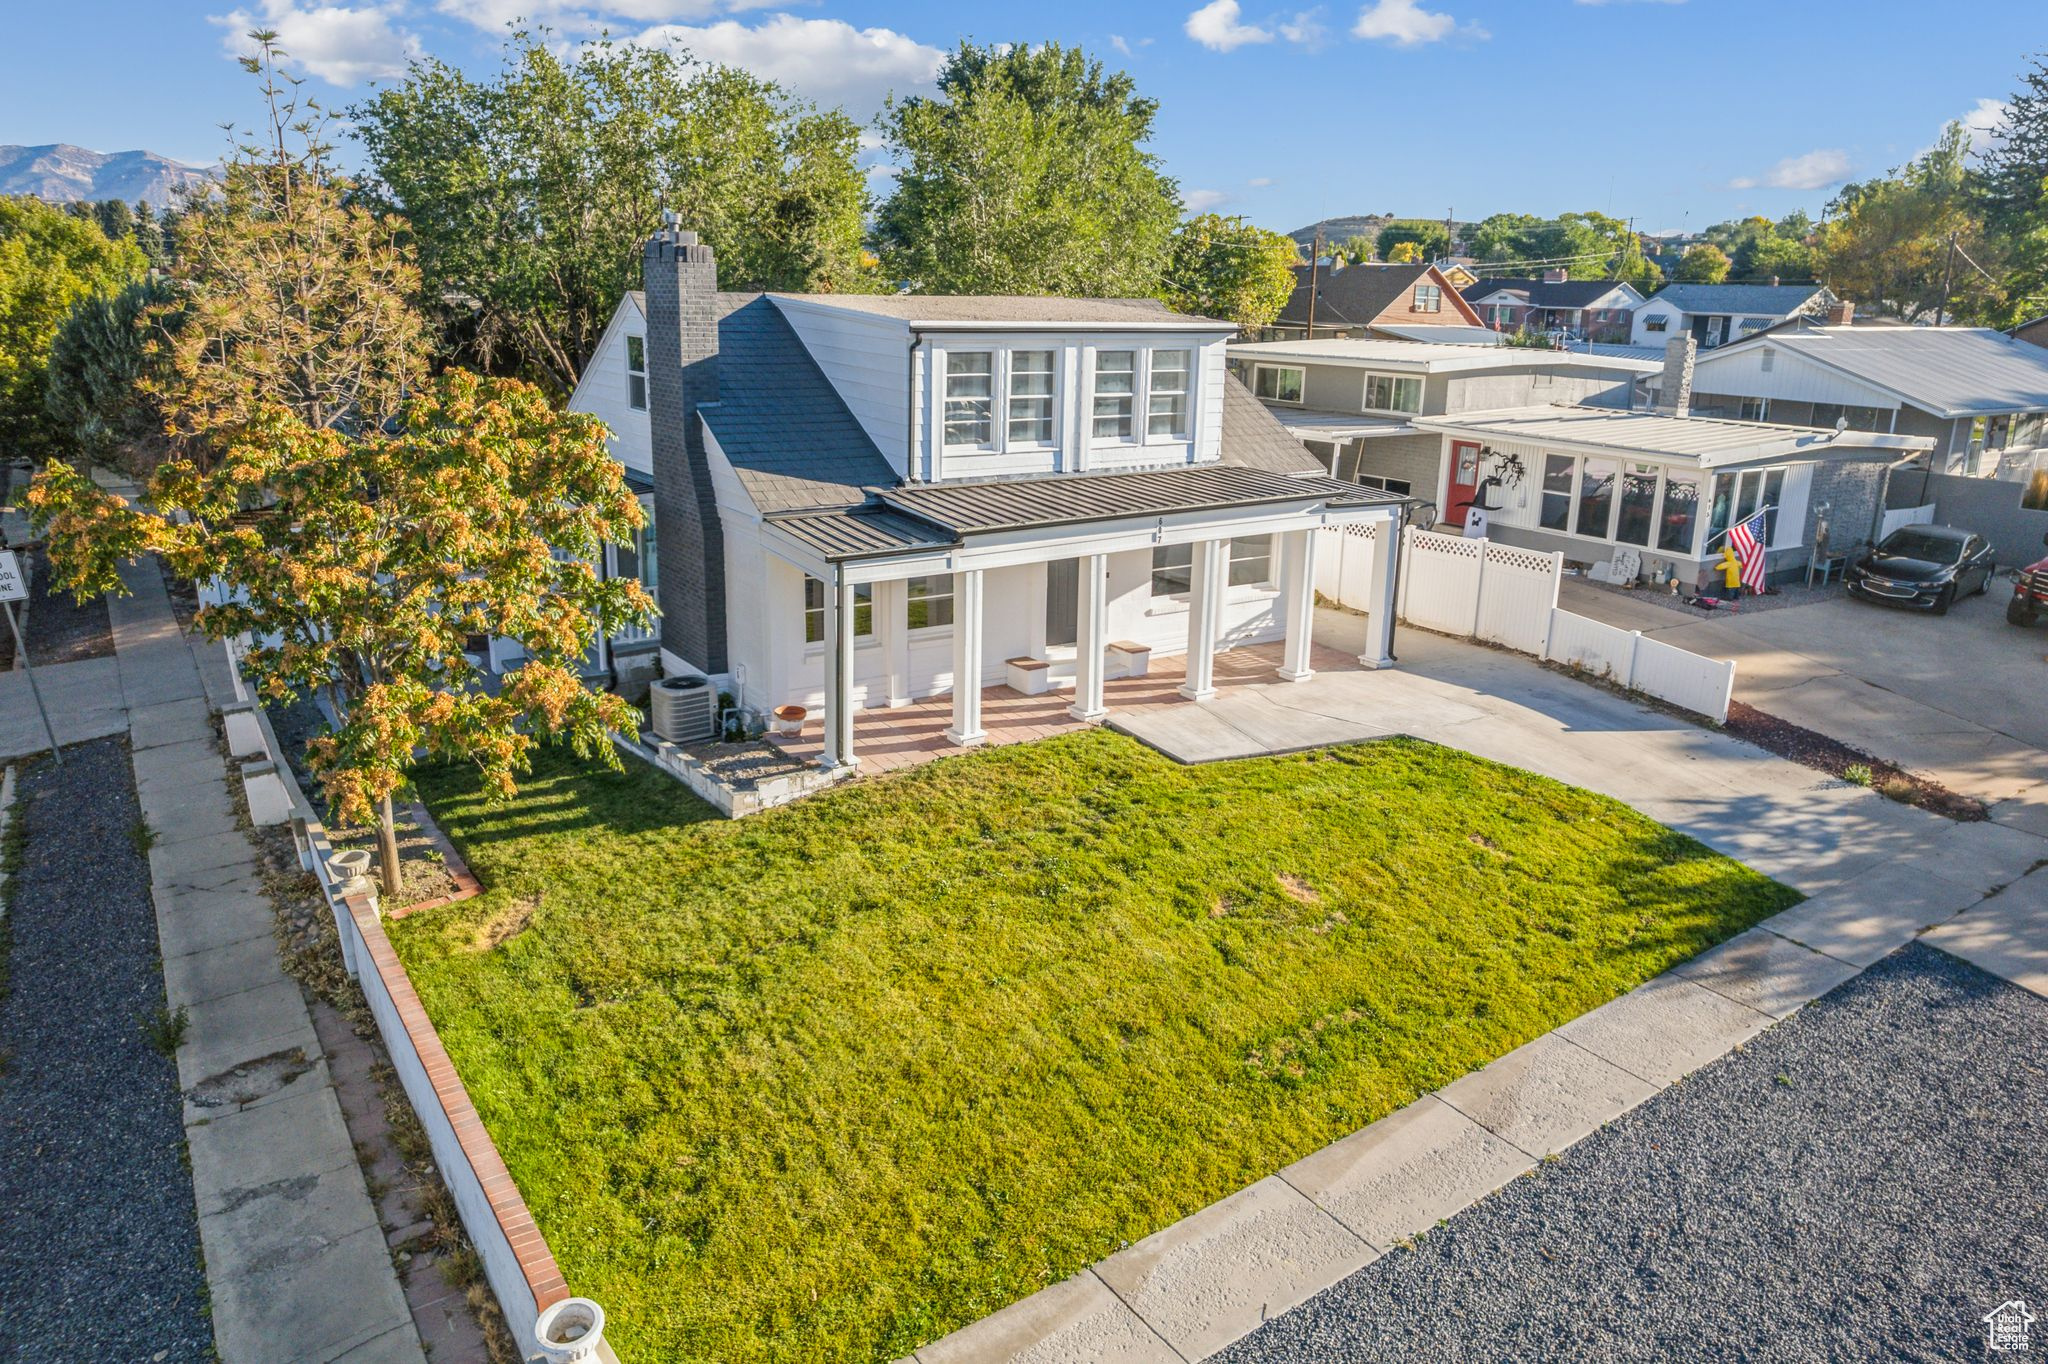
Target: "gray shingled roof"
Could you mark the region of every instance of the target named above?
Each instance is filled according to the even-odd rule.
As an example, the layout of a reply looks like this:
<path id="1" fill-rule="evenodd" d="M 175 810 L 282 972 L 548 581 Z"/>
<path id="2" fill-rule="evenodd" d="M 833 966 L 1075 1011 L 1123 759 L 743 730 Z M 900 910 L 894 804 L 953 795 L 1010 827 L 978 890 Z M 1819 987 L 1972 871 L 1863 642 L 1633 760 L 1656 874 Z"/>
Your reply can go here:
<path id="1" fill-rule="evenodd" d="M 1820 284 L 1775 285 L 1763 284 L 1719 284 L 1673 283 L 1664 287 L 1651 296 L 1653 300 L 1672 303 L 1683 312 L 1697 314 L 1743 314 L 1785 316 L 1795 312 L 1815 297 L 1826 292 Z"/>
<path id="2" fill-rule="evenodd" d="M 1195 323 L 1217 321 L 1175 313 L 1158 300 L 1001 296 L 805 294 L 778 294 L 773 297 L 901 319 L 907 322 L 955 323 L 1158 324 L 1182 320 Z"/>
<path id="3" fill-rule="evenodd" d="M 721 383 L 719 403 L 698 409 L 751 498 L 764 513 L 852 505 L 863 502 L 868 487 L 896 482 L 894 470 L 859 424 L 778 309 L 766 295 L 719 294 L 721 372 L 745 381 Z"/>
<path id="4" fill-rule="evenodd" d="M 1512 290 L 1526 297 L 1531 306 L 1547 308 L 1583 308 L 1607 293 L 1621 287 L 1621 282 L 1612 279 L 1547 281 L 1540 279 L 1512 277 L 1483 278 L 1459 292 L 1470 303 L 1503 290 Z"/>
<path id="5" fill-rule="evenodd" d="M 1319 327 L 1365 326 L 1371 323 L 1380 313 L 1405 296 L 1430 268 L 1426 263 L 1402 264 L 1366 263 L 1333 270 L 1327 267 L 1316 269 L 1316 322 Z M 1276 321 L 1283 324 L 1307 325 L 1310 266 L 1296 266 L 1296 286 Z M 1453 307 L 1449 315 L 1461 318 Z"/>
<path id="6" fill-rule="evenodd" d="M 1283 473 L 1322 473 L 1322 466 L 1237 377 L 1225 375 L 1221 461 L 1226 465 Z"/>

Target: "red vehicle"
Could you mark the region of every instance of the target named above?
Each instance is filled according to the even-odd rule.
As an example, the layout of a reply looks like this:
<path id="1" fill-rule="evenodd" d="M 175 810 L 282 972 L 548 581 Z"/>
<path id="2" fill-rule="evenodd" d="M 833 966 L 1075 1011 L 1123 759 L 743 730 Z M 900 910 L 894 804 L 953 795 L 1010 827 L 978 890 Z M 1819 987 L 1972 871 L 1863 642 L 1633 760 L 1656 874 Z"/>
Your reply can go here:
<path id="1" fill-rule="evenodd" d="M 2013 573 L 2014 593 L 2007 607 L 2007 619 L 2012 625 L 2031 626 L 2041 619 L 2048 618 L 2048 558 L 2043 558 Z M 2044 545 L 2048 545 L 2048 537 L 2044 537 Z"/>

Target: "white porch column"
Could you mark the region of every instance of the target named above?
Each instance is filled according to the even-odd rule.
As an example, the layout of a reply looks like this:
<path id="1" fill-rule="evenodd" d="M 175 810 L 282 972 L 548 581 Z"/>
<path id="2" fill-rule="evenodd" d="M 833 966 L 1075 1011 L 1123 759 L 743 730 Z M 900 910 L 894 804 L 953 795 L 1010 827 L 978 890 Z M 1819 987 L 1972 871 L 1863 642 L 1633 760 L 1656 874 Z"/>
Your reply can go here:
<path id="1" fill-rule="evenodd" d="M 1279 676 L 1288 681 L 1305 681 L 1313 676 L 1312 654 L 1315 590 L 1315 559 L 1319 531 L 1311 528 L 1282 535 L 1282 584 L 1279 605 L 1284 614 L 1285 644 Z"/>
<path id="2" fill-rule="evenodd" d="M 854 720 L 851 698 L 854 669 L 854 586 L 845 579 L 843 569 L 834 568 L 832 580 L 826 584 L 825 623 L 825 674 L 826 704 L 824 743 L 819 765 L 829 771 L 854 764 L 853 739 Z"/>
<path id="3" fill-rule="evenodd" d="M 981 743 L 986 736 L 982 726 L 981 694 L 983 570 L 962 570 L 953 575 L 954 600 L 953 645 L 953 720 L 945 735 L 955 745 L 970 746 Z"/>
<path id="4" fill-rule="evenodd" d="M 1104 697 L 1106 637 L 1107 633 L 1107 555 L 1093 554 L 1080 557 L 1078 567 L 1077 634 L 1077 681 L 1074 701 L 1068 710 L 1071 717 L 1084 722 L 1100 721 L 1107 713 Z"/>
<path id="5" fill-rule="evenodd" d="M 908 583 L 905 579 L 873 584 L 871 605 L 876 629 L 888 664 L 887 685 L 887 705 L 892 708 L 907 705 L 911 701 L 909 642 L 907 618 Z"/>
<path id="6" fill-rule="evenodd" d="M 1186 679 L 1178 694 L 1189 700 L 1206 701 L 1214 696 L 1214 656 L 1217 644 L 1218 620 L 1228 561 L 1228 540 L 1211 540 L 1194 543 L 1191 570 L 1191 592 L 1186 663 Z"/>
<path id="7" fill-rule="evenodd" d="M 1395 662 L 1391 649 L 1396 611 L 1396 579 L 1398 571 L 1402 533 L 1401 517 L 1397 513 L 1378 521 L 1372 543 L 1372 582 L 1376 599 L 1369 614 L 1367 649 L 1360 656 L 1361 665 L 1374 669 L 1391 667 Z"/>

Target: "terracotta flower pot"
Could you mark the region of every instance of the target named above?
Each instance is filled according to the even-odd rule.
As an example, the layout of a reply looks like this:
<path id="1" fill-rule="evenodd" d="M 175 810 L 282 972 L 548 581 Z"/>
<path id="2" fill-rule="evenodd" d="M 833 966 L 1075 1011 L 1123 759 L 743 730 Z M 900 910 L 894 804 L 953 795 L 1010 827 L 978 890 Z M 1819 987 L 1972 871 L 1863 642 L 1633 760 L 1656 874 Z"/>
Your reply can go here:
<path id="1" fill-rule="evenodd" d="M 777 707 L 772 713 L 777 733 L 795 734 L 800 732 L 809 712 L 803 706 L 791 704 Z"/>

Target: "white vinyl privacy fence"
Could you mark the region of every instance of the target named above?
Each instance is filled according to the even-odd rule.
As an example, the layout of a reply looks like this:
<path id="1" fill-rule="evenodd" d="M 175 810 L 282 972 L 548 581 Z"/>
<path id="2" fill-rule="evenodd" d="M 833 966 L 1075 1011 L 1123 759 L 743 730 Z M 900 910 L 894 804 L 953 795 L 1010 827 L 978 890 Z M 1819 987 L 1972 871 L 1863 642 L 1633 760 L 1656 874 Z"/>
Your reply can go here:
<path id="1" fill-rule="evenodd" d="M 1563 555 L 1408 528 L 1403 533 L 1397 609 L 1402 622 L 1443 634 L 1473 638 L 1569 666 L 1724 723 L 1736 673 L 1733 661 L 1710 659 L 1562 609 L 1557 603 L 1563 572 Z M 1377 598 L 1371 578 L 1376 524 L 1325 530 L 1317 555 L 1317 591 L 1342 605 L 1369 611 Z"/>

